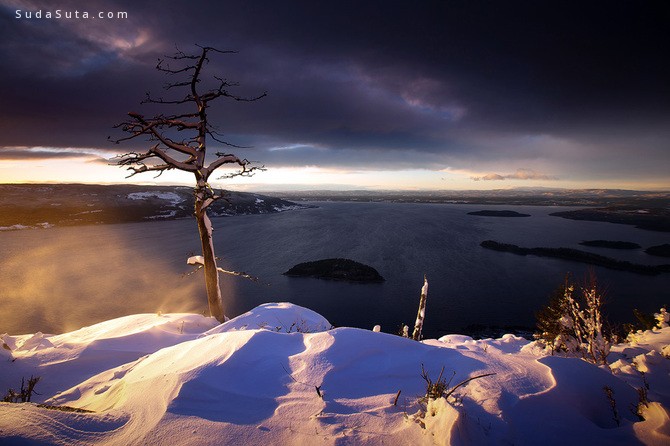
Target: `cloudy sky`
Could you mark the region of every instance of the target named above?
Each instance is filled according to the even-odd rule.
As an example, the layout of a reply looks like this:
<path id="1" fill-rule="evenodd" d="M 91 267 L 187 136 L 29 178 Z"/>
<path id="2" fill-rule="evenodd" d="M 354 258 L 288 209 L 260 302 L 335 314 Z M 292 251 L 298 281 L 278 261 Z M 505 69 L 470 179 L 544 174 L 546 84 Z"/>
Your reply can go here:
<path id="1" fill-rule="evenodd" d="M 209 116 L 230 143 L 252 147 L 235 151 L 238 155 L 261 162 L 269 169 L 249 179 L 235 179 L 230 186 L 256 190 L 300 188 L 317 189 L 375 188 L 392 189 L 484 189 L 529 186 L 670 189 L 670 8 L 666 2 L 630 1 L 575 2 L 555 1 L 327 1 L 224 0 L 216 2 L 173 0 L 151 1 L 0 1 L 0 182 L 153 182 L 153 175 L 126 180 L 124 171 L 105 160 L 117 153 L 145 149 L 140 140 L 114 145 L 106 138 L 124 136 L 112 127 L 133 110 L 151 115 L 155 109 L 140 104 L 147 91 L 162 97 L 166 77 L 155 70 L 157 58 L 178 48 L 197 52 L 196 44 L 239 51 L 213 57 L 205 75 L 220 75 L 240 83 L 236 95 L 268 94 L 257 103 L 219 102 L 212 105 Z M 158 180 L 174 183 L 190 183 L 189 173 L 169 173 Z M 223 148 L 212 142 L 211 151 Z"/>

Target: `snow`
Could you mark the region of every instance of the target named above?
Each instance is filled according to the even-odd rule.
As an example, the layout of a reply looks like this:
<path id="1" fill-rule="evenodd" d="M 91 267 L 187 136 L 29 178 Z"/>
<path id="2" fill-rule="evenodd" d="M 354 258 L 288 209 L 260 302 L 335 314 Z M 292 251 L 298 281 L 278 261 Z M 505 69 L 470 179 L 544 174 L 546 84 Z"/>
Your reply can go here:
<path id="1" fill-rule="evenodd" d="M 204 257 L 199 255 L 195 255 L 197 256 L 192 256 L 187 259 L 187 264 L 190 265 L 204 265 Z"/>
<path id="2" fill-rule="evenodd" d="M 164 210 L 158 215 L 146 217 L 148 219 L 156 220 L 157 219 L 166 219 L 171 218 L 176 216 L 177 212 L 176 210 Z"/>
<path id="3" fill-rule="evenodd" d="M 251 329 L 258 329 L 289 333 L 294 332 L 312 333 L 317 332 L 321 332 L 329 330 L 332 326 L 324 317 L 311 310 L 288 303 L 268 303 L 259 306 L 253 310 L 236 317 L 204 333 L 202 336 L 206 336 L 212 334 Z"/>
<path id="4" fill-rule="evenodd" d="M 48 222 L 43 222 L 35 224 L 34 226 L 27 225 L 17 224 L 10 226 L 0 226 L 0 231 L 10 231 L 14 230 L 33 229 L 47 229 L 53 227 L 54 225 Z"/>
<path id="5" fill-rule="evenodd" d="M 0 444 L 172 444 L 179 445 L 302 444 L 473 445 L 485 444 L 548 445 L 571 444 L 670 444 L 670 358 L 670 327 L 636 333 L 625 343 L 613 346 L 606 365 L 598 366 L 574 357 L 551 356 L 534 342 L 512 335 L 482 340 L 454 334 L 420 342 L 394 335 L 347 327 L 334 328 L 319 313 L 288 303 L 267 303 L 220 325 L 214 318 L 191 314 L 144 314 L 121 317 L 64 334 L 0 335 L 0 389 L 19 388 L 23 377 L 41 376 L 32 403 L 0 403 Z M 435 380 L 443 367 L 450 387 L 476 375 L 495 373 L 460 386 L 451 397 L 426 401 L 421 366 Z M 640 407 L 644 422 L 634 413 L 639 401 L 637 388 L 647 388 L 649 405 Z M 93 412 L 66 412 L 38 406 L 35 402 L 86 409 Z M 618 411 L 615 417 L 603 387 L 610 388 Z"/>
<path id="6" fill-rule="evenodd" d="M 133 200 L 146 200 L 150 198 L 156 198 L 168 201 L 173 205 L 177 205 L 184 201 L 182 197 L 177 194 L 173 192 L 135 192 L 127 195 L 127 198 Z"/>
<path id="7" fill-rule="evenodd" d="M 33 227 L 19 224 L 14 224 L 16 225 L 8 226 L 2 226 L 0 227 L 0 231 L 14 230 L 29 229 Z"/>
<path id="8" fill-rule="evenodd" d="M 276 212 L 282 212 L 296 210 L 301 210 L 305 208 L 304 206 L 297 204 L 291 205 L 284 204 L 280 205 L 276 205 L 272 206 L 273 210 Z"/>

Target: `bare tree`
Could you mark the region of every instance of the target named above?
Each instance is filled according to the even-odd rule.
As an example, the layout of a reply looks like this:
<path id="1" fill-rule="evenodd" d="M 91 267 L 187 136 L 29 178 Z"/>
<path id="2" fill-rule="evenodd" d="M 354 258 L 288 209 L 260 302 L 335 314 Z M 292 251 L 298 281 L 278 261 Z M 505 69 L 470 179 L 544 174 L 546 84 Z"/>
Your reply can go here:
<path id="1" fill-rule="evenodd" d="M 117 165 L 128 167 L 131 176 L 146 172 L 154 172 L 159 176 L 165 171 L 175 169 L 192 173 L 195 177 L 195 215 L 199 231 L 204 263 L 205 282 L 210 314 L 223 323 L 225 319 L 213 243 L 211 222 L 207 214 L 208 207 L 215 201 L 222 198 L 222 194 L 215 192 L 209 183 L 210 176 L 217 169 L 225 165 L 232 165 L 237 169 L 223 177 L 247 176 L 264 167 L 255 166 L 249 161 L 228 153 L 216 152 L 213 160 L 207 158 L 207 148 L 208 138 L 228 147 L 243 148 L 221 139 L 221 134 L 209 123 L 207 113 L 212 101 L 222 98 L 250 102 L 265 97 L 266 93 L 253 97 L 242 97 L 231 93 L 229 89 L 239 84 L 214 75 L 214 88 L 203 88 L 203 71 L 212 53 L 223 54 L 234 53 L 234 51 L 222 51 L 215 48 L 199 46 L 201 54 L 188 54 L 178 50 L 174 55 L 159 59 L 156 69 L 175 79 L 164 87 L 168 92 L 179 91 L 175 99 L 154 98 L 148 93 L 143 103 L 164 105 L 180 111 L 170 115 L 158 114 L 150 118 L 136 112 L 128 112 L 128 119 L 115 126 L 130 135 L 112 141 L 117 143 L 142 137 L 146 138 L 150 147 L 144 151 L 124 153 L 116 158 Z"/>

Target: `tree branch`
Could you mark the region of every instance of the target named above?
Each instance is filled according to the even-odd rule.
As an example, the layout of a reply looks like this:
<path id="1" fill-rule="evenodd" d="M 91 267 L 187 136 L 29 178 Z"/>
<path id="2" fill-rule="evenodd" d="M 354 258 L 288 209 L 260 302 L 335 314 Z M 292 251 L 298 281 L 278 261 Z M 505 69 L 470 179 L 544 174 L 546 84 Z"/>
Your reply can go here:
<path id="1" fill-rule="evenodd" d="M 208 166 L 207 165 L 207 169 L 210 173 L 225 164 L 237 164 L 243 167 L 245 164 L 249 164 L 249 161 L 245 159 L 243 160 L 236 156 L 232 154 L 224 154 L 217 151 L 216 156 L 219 157 Z"/>
<path id="2" fill-rule="evenodd" d="M 248 163 L 243 165 L 241 170 L 229 174 L 223 175 L 217 179 L 228 179 L 240 176 L 245 177 L 250 177 L 254 175 L 258 171 L 266 171 L 265 166 L 251 166 L 251 162 L 244 160 Z"/>
<path id="3" fill-rule="evenodd" d="M 146 97 L 140 104 L 149 104 L 147 103 L 158 104 L 179 105 L 188 103 L 193 102 L 194 98 L 188 93 L 183 99 L 179 100 L 165 100 L 161 97 L 156 99 L 156 98 L 151 97 L 150 93 L 146 93 Z"/>
<path id="4" fill-rule="evenodd" d="M 449 398 L 448 397 L 452 395 L 455 390 L 473 380 L 479 379 L 484 377 L 496 375 L 496 373 L 487 373 L 485 374 L 479 375 L 471 377 L 459 383 L 452 388 L 447 392 L 446 392 L 444 396 L 447 400 Z"/>
<path id="5" fill-rule="evenodd" d="M 200 54 L 187 54 L 177 48 L 173 55 L 159 59 L 156 66 L 158 70 L 170 75 L 183 75 L 189 79 L 180 78 L 164 87 L 168 90 L 177 90 L 182 88 L 188 91 L 181 99 L 168 99 L 152 97 L 148 92 L 143 103 L 152 103 L 178 105 L 191 103 L 196 107 L 194 111 L 167 115 L 160 114 L 150 118 L 136 112 L 129 112 L 127 120 L 115 126 L 128 134 L 116 140 L 109 139 L 116 143 L 131 140 L 143 135 L 154 145 L 144 153 L 132 152 L 119 157 L 118 165 L 125 166 L 135 174 L 148 171 L 162 172 L 173 168 L 196 173 L 197 180 L 206 182 L 212 172 L 225 164 L 233 164 L 239 166 L 240 170 L 221 177 L 250 176 L 257 170 L 265 170 L 263 166 L 252 166 L 251 162 L 231 154 L 215 153 L 218 158 L 206 166 L 206 140 L 208 136 L 213 140 L 226 146 L 237 148 L 248 148 L 225 141 L 217 131 L 207 122 L 207 110 L 209 102 L 221 97 L 227 97 L 237 101 L 252 102 L 265 97 L 266 93 L 253 97 L 242 97 L 227 91 L 231 87 L 238 87 L 238 83 L 229 81 L 219 76 L 213 76 L 219 83 L 214 89 L 202 93 L 198 91 L 204 67 L 209 61 L 208 56 L 212 53 L 228 54 L 236 51 L 224 51 L 211 47 L 197 45 L 201 50 Z M 185 139 L 175 139 L 173 133 L 185 131 L 189 134 Z M 167 60 L 179 62 L 185 66 L 172 67 Z M 183 159 L 176 159 L 175 153 L 186 155 Z M 217 198 L 213 193 L 207 196 L 213 200 Z M 156 160 L 156 164 L 146 162 Z"/>
<path id="6" fill-rule="evenodd" d="M 221 135 L 222 136 L 221 134 L 215 131 L 211 130 L 211 128 L 207 128 L 206 133 L 214 140 L 220 143 L 230 147 L 241 149 L 249 149 L 252 147 L 248 146 L 240 146 L 218 138 L 217 135 Z"/>
<path id="7" fill-rule="evenodd" d="M 147 121 L 141 114 L 134 112 L 129 112 L 128 115 L 137 121 L 129 124 L 133 126 L 141 123 L 141 128 L 137 130 L 133 130 L 133 137 L 149 132 L 167 147 L 176 151 L 192 156 L 196 156 L 197 151 L 186 144 L 177 143 L 165 137 L 156 129 L 164 126 L 171 127 L 175 127 L 179 130 L 188 129 L 197 129 L 201 125 L 199 122 L 189 123 L 185 121 L 173 119 L 167 119 L 160 116 Z"/>
<path id="8" fill-rule="evenodd" d="M 131 170 L 131 174 L 126 177 L 129 178 L 139 173 L 151 171 L 155 171 L 159 172 L 157 176 L 159 176 L 166 170 L 170 170 L 176 167 L 166 164 L 148 165 L 143 162 L 146 160 L 150 160 L 156 156 L 148 152 L 142 153 L 130 152 L 125 154 L 114 157 L 119 159 L 116 164 L 120 166 L 128 166 L 127 170 Z"/>
<path id="9" fill-rule="evenodd" d="M 201 101 L 206 104 L 206 103 L 211 101 L 220 97 L 225 97 L 233 99 L 240 102 L 253 102 L 267 96 L 267 91 L 258 96 L 254 97 L 243 97 L 231 94 L 224 88 L 230 86 L 237 86 L 234 84 L 229 84 L 225 81 L 220 79 L 221 83 L 217 90 L 212 90 L 200 96 Z"/>
<path id="10" fill-rule="evenodd" d="M 193 157 L 191 157 L 187 160 L 183 162 L 177 160 L 169 156 L 165 151 L 161 149 L 157 145 L 149 149 L 148 153 L 152 153 L 154 154 L 165 162 L 172 165 L 177 168 L 182 170 L 189 171 L 196 171 L 198 167 L 192 163 L 196 159 Z"/>

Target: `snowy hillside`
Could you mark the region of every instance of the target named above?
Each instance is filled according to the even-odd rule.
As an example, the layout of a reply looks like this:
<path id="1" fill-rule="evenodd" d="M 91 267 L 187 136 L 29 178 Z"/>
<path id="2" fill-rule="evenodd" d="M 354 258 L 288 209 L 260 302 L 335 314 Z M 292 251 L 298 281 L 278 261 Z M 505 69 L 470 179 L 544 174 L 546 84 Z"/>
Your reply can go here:
<path id="1" fill-rule="evenodd" d="M 634 343 L 615 346 L 609 358 L 611 368 L 595 366 L 580 359 L 547 355 L 531 342 L 512 335 L 477 341 L 465 336 L 451 335 L 421 343 L 397 336 L 353 328 L 332 328 L 328 321 L 312 311 L 287 303 L 266 304 L 221 325 L 213 319 L 191 314 L 143 314 L 119 318 L 61 335 L 2 335 L 5 348 L 0 350 L 0 389 L 19 388 L 23 377 L 40 376 L 31 404 L 0 403 L 0 444 L 165 444 L 186 445 L 303 444 L 448 444 L 463 445 L 496 444 L 534 445 L 571 444 L 670 444 L 670 346 L 670 327 L 638 334 Z M 495 373 L 460 385 L 448 399 L 425 401 L 426 383 L 421 376 L 422 366 L 431 380 L 436 381 L 442 368 L 451 388 L 472 376 Z M 649 403 L 638 411 L 639 388 L 645 388 Z M 91 411 L 67 411 L 39 406 L 36 402 Z"/>
<path id="2" fill-rule="evenodd" d="M 0 231 L 94 224 L 107 224 L 192 218 L 194 202 L 192 187 L 169 186 L 70 184 L 0 184 Z M 210 217 L 254 214 L 268 214 L 310 207 L 277 198 L 250 193 L 229 191 L 223 192 L 225 198 L 217 201 L 210 207 Z"/>

